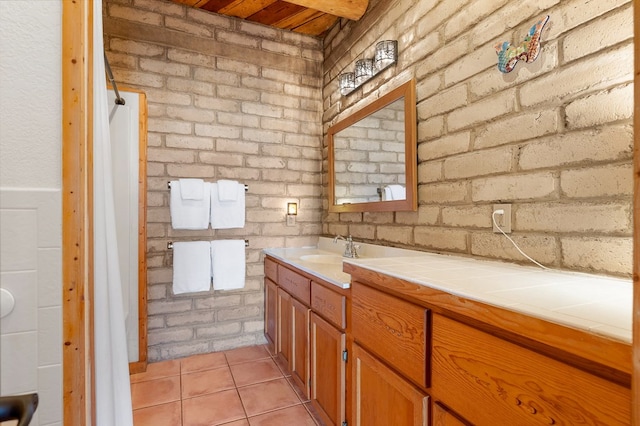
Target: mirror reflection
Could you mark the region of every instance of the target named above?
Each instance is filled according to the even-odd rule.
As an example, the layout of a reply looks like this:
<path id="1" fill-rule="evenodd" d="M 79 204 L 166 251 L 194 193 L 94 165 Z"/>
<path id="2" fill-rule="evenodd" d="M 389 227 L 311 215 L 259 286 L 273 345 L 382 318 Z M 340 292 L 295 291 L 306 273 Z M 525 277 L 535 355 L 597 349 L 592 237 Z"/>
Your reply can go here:
<path id="1" fill-rule="evenodd" d="M 369 202 L 406 199 L 406 190 L 404 108 L 404 96 L 394 102 L 364 118 L 334 135 L 335 198 L 337 204 Z"/>
<path id="2" fill-rule="evenodd" d="M 328 130 L 329 212 L 398 211 L 413 211 L 417 210 L 416 153 L 416 122 L 414 81 L 411 80 L 377 99 L 334 125 Z"/>

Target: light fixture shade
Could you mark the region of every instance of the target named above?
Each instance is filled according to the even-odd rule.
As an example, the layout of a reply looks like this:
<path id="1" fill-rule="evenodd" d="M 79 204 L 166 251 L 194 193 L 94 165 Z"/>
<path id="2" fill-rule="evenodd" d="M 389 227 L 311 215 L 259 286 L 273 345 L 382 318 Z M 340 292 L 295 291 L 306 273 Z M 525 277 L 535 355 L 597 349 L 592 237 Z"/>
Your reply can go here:
<path id="1" fill-rule="evenodd" d="M 375 66 L 377 70 L 381 70 L 396 62 L 398 57 L 397 40 L 383 40 L 376 44 L 375 53 Z"/>
<path id="2" fill-rule="evenodd" d="M 354 72 L 348 72 L 339 75 L 339 85 L 342 96 L 350 92 L 355 89 Z"/>
<path id="3" fill-rule="evenodd" d="M 288 203 L 287 206 L 287 214 L 290 215 L 297 215 L 297 203 L 293 202 L 294 203 Z"/>
<path id="4" fill-rule="evenodd" d="M 369 79 L 373 76 L 373 59 L 361 59 L 355 62 L 355 83 L 357 87 Z"/>

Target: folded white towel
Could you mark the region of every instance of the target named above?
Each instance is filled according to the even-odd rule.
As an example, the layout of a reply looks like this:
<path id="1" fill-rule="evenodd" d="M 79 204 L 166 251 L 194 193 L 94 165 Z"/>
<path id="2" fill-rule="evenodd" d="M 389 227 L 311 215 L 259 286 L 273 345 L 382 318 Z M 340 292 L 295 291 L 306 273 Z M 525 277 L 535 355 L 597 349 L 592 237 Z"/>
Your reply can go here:
<path id="1" fill-rule="evenodd" d="M 389 185 L 384 188 L 384 199 L 389 200 L 406 200 L 406 190 L 404 186 L 395 184 L 393 185 Z"/>
<path id="2" fill-rule="evenodd" d="M 171 181 L 170 202 L 171 223 L 174 229 L 187 229 L 191 230 L 202 229 L 207 229 L 209 225 L 210 210 L 211 184 L 206 182 L 203 183 L 203 196 L 201 200 L 197 200 L 183 199 L 181 193 L 181 186 L 179 181 Z"/>
<path id="3" fill-rule="evenodd" d="M 173 294 L 179 294 L 193 292 L 209 291 L 211 286 L 211 244 L 207 241 L 197 241 L 193 242 L 173 242 Z"/>
<path id="4" fill-rule="evenodd" d="M 382 200 L 385 201 L 389 200 L 393 200 L 391 189 L 390 190 L 389 186 L 385 186 L 383 189 L 383 193 Z"/>
<path id="5" fill-rule="evenodd" d="M 244 185 L 240 184 L 236 182 L 236 192 L 237 196 L 235 201 L 220 201 L 218 193 L 218 183 L 211 184 L 211 228 L 216 229 L 241 228 L 245 227 L 245 196 Z"/>
<path id="6" fill-rule="evenodd" d="M 227 180 L 217 180 L 218 188 L 218 197 L 220 201 L 236 201 L 238 194 L 238 188 L 239 183 L 237 181 Z"/>
<path id="7" fill-rule="evenodd" d="M 180 191 L 181 198 L 184 200 L 202 200 L 204 196 L 204 181 L 201 179 L 179 179 Z"/>
<path id="8" fill-rule="evenodd" d="M 212 273 L 214 290 L 230 290 L 243 288 L 245 284 L 245 244 L 244 240 L 217 240 L 211 242 Z"/>

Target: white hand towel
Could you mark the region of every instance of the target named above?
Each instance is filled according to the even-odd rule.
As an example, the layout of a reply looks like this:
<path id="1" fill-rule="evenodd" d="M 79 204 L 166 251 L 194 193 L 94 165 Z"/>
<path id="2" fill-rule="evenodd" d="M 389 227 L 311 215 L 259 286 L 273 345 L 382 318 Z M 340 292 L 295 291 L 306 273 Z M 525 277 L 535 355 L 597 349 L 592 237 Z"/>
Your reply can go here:
<path id="1" fill-rule="evenodd" d="M 236 201 L 238 194 L 238 188 L 236 187 L 240 184 L 236 181 L 228 180 L 217 180 L 218 188 L 218 197 L 220 201 Z"/>
<path id="2" fill-rule="evenodd" d="M 207 241 L 197 241 L 193 242 L 173 242 L 173 294 L 180 294 L 190 292 L 196 292 L 209 291 L 211 286 L 211 244 Z"/>
<path id="3" fill-rule="evenodd" d="M 391 199 L 396 200 L 402 200 L 406 199 L 406 190 L 404 186 L 400 185 L 389 185 L 390 190 L 392 195 Z"/>
<path id="4" fill-rule="evenodd" d="M 245 196 L 244 185 L 236 183 L 236 192 L 237 196 L 235 201 L 220 201 L 217 182 L 211 185 L 211 228 L 216 229 L 241 228 L 245 227 Z"/>
<path id="5" fill-rule="evenodd" d="M 217 240 L 211 242 L 212 273 L 214 290 L 230 290 L 243 288 L 245 284 L 245 244 L 244 240 Z"/>
<path id="6" fill-rule="evenodd" d="M 391 190 L 389 186 L 385 186 L 384 188 L 382 200 L 385 201 L 389 200 L 393 200 L 393 198 Z"/>
<path id="7" fill-rule="evenodd" d="M 180 190 L 181 198 L 184 200 L 202 200 L 204 196 L 204 181 L 201 179 L 179 179 Z"/>
<path id="8" fill-rule="evenodd" d="M 172 228 L 177 229 L 187 229 L 191 230 L 202 229 L 207 229 L 209 225 L 210 210 L 211 184 L 206 182 L 203 183 L 203 196 L 201 200 L 191 200 L 182 198 L 179 181 L 171 181 L 170 208 Z"/>

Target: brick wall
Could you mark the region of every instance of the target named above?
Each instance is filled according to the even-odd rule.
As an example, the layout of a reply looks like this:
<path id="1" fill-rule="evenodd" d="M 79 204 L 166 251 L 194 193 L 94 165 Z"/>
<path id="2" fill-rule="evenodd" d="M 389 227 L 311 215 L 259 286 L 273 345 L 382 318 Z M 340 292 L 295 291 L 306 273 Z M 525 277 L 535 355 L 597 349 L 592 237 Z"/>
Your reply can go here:
<path id="1" fill-rule="evenodd" d="M 512 203 L 512 237 L 528 254 L 549 267 L 625 276 L 630 276 L 632 268 L 633 16 L 631 1 L 542 0 L 535 2 L 448 0 L 399 0 L 391 2 L 373 0 L 365 17 L 360 22 L 343 21 L 324 38 L 324 131 L 345 116 L 410 78 L 416 79 L 418 126 L 418 192 L 419 208 L 418 212 L 328 214 L 325 200 L 323 234 L 351 233 L 356 239 L 423 250 L 477 256 L 525 263 L 523 258 L 503 236 L 492 233 L 491 214 L 493 203 Z M 399 40 L 400 62 L 345 98 L 339 94 L 337 75 L 353 69 L 356 59 L 373 56 L 374 43 L 386 39 Z M 547 14 L 551 17 L 542 35 L 542 53 L 533 64 L 519 63 L 510 74 L 499 73 L 494 45 L 505 40 L 518 43 L 537 20 Z"/>
<path id="2" fill-rule="evenodd" d="M 108 57 L 118 85 L 140 89 L 147 93 L 149 115 L 148 182 L 148 281 L 149 359 L 153 361 L 242 346 L 263 342 L 263 248 L 314 244 L 321 231 L 322 108 L 321 91 L 322 44 L 321 40 L 217 15 L 166 1 L 150 0 L 105 0 L 104 5 L 105 42 Z M 239 291 L 215 291 L 175 296 L 172 292 L 172 253 L 167 248 L 168 241 L 209 240 L 227 238 L 248 239 L 246 287 Z M 181 177 L 203 178 L 208 181 L 234 179 L 249 185 L 246 201 L 246 226 L 242 229 L 195 231 L 176 231 L 170 227 L 167 181 Z M 284 221 L 287 201 L 299 202 L 299 213 L 296 227 L 287 227 Z"/>

